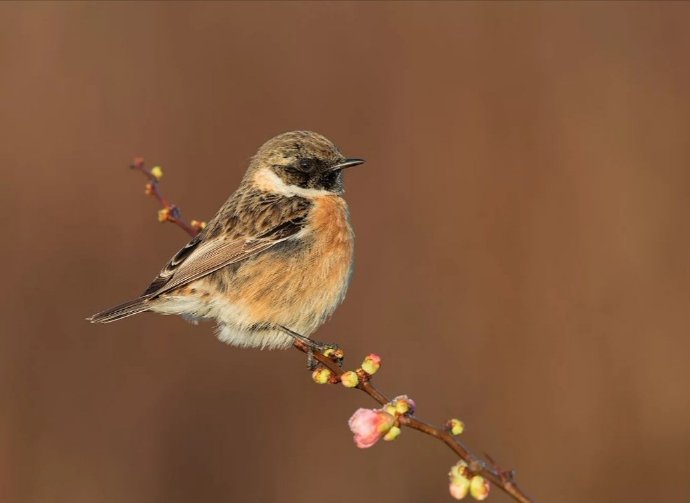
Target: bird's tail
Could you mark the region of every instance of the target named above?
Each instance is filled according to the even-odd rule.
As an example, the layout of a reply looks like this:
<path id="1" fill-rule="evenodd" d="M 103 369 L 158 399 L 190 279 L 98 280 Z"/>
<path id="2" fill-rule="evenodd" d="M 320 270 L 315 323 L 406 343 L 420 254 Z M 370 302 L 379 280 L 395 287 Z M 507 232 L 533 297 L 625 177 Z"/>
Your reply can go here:
<path id="1" fill-rule="evenodd" d="M 132 300 L 93 315 L 86 319 L 93 323 L 107 323 L 119 320 L 149 310 L 148 297 L 139 297 L 139 298 Z"/>

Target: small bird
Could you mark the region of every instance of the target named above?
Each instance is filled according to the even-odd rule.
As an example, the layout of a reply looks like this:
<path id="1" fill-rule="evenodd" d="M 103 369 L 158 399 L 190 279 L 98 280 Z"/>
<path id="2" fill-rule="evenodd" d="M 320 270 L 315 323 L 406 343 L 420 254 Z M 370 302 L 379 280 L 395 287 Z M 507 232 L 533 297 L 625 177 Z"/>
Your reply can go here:
<path id="1" fill-rule="evenodd" d="M 352 271 L 354 237 L 345 200 L 342 173 L 345 168 L 362 164 L 365 160 L 344 157 L 333 143 L 322 135 L 307 131 L 294 131 L 278 135 L 262 145 L 252 159 L 240 185 L 201 232 L 175 254 L 140 297 L 87 318 L 94 323 L 107 323 L 146 311 L 179 315 L 194 323 L 203 320 L 216 320 L 218 339 L 232 345 L 286 350 L 296 338 L 313 349 L 321 346 L 308 338 L 325 322 L 345 297 Z"/>

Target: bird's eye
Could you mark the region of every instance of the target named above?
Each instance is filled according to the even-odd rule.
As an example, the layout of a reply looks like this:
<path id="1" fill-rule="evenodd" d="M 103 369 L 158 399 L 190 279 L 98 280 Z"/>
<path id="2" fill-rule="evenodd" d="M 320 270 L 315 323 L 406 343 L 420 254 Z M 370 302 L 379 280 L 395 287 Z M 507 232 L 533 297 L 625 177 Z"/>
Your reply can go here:
<path id="1" fill-rule="evenodd" d="M 313 170 L 314 164 L 314 159 L 305 158 L 304 159 L 300 159 L 299 164 L 300 167 L 302 171 L 309 172 Z"/>

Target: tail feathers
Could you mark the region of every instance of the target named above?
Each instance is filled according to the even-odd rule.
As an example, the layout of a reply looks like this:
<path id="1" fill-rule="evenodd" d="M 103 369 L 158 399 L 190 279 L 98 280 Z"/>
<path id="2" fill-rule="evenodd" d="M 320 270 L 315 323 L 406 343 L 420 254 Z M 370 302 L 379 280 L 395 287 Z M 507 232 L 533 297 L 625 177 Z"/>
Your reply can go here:
<path id="1" fill-rule="evenodd" d="M 148 297 L 142 297 L 132 300 L 93 315 L 86 319 L 93 323 L 107 323 L 119 320 L 149 310 Z"/>

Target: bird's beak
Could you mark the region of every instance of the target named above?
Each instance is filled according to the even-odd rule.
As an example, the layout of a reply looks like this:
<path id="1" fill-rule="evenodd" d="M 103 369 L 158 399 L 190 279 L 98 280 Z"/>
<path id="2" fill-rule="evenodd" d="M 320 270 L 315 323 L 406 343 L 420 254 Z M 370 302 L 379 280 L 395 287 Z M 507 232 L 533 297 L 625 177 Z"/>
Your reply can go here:
<path id="1" fill-rule="evenodd" d="M 349 158 L 331 167 L 328 171 L 337 171 L 354 166 L 362 164 L 366 161 L 358 158 Z"/>

